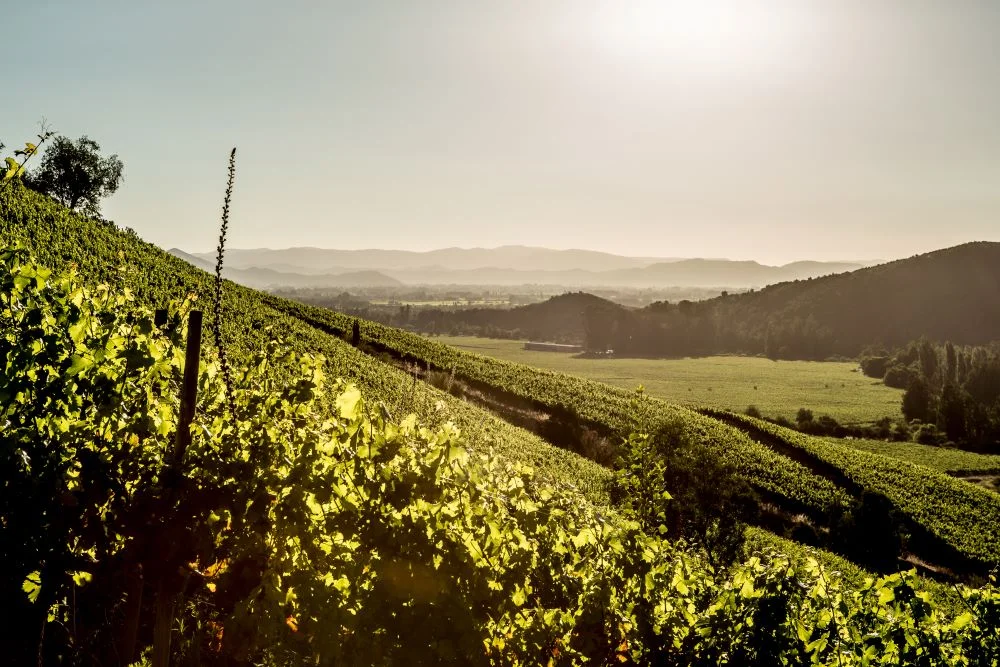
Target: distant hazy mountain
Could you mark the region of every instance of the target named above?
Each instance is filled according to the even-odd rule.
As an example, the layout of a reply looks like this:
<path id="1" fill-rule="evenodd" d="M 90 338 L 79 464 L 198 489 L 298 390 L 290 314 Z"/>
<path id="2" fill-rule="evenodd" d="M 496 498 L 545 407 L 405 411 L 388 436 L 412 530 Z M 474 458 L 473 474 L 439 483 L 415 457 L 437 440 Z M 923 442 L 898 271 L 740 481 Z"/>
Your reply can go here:
<path id="1" fill-rule="evenodd" d="M 809 278 L 855 270 L 865 265 L 858 263 L 799 262 L 779 267 L 766 266 L 755 262 L 692 259 L 658 263 L 645 267 L 601 272 L 582 270 L 551 271 L 547 270 L 518 271 L 485 266 L 474 270 L 445 270 L 439 269 L 385 270 L 386 274 L 408 284 L 518 285 L 528 284 L 559 285 L 569 287 L 693 287 L 697 286 L 738 288 L 759 287 L 784 281 Z"/>
<path id="2" fill-rule="evenodd" d="M 306 273 L 324 272 L 333 273 L 344 269 L 405 270 L 413 269 L 466 270 L 493 267 L 500 269 L 561 271 L 575 269 L 603 271 L 642 267 L 659 262 L 671 261 L 673 258 L 628 257 L 590 250 L 561 250 L 524 246 L 502 246 L 495 248 L 448 248 L 423 252 L 372 249 L 364 250 L 341 250 L 306 247 L 282 249 L 232 249 L 227 251 L 226 262 L 236 268 L 263 267 Z M 204 259 L 214 259 L 214 253 L 194 253 Z"/>
<path id="3" fill-rule="evenodd" d="M 276 287 L 330 287 L 345 288 L 368 287 L 394 287 L 404 285 L 400 281 L 373 270 L 350 271 L 339 273 L 307 274 L 274 270 L 270 268 L 253 267 L 243 268 L 234 268 L 228 265 L 228 255 L 227 264 L 223 271 L 223 276 L 245 286 L 261 289 Z M 168 252 L 206 271 L 214 272 L 214 263 L 204 258 L 174 248 Z"/>
<path id="4" fill-rule="evenodd" d="M 634 269 L 612 272 L 606 275 L 611 284 L 645 284 L 679 286 L 714 286 L 753 287 L 856 270 L 865 266 L 859 263 L 802 261 L 780 266 L 766 266 L 753 261 L 691 259 L 668 263 L 661 263 L 639 269 Z"/>
<path id="5" fill-rule="evenodd" d="M 227 252 L 227 267 L 244 270 L 271 270 L 281 275 L 255 276 L 254 280 L 277 280 L 284 276 L 299 275 L 294 285 L 305 283 L 304 275 L 343 275 L 343 271 L 362 269 L 395 279 L 405 284 L 508 285 L 540 284 L 573 287 L 631 287 L 706 286 L 746 288 L 855 270 L 867 264 L 860 262 L 824 262 L 802 261 L 776 267 L 749 261 L 636 257 L 627 257 L 588 250 L 558 250 L 521 246 L 505 246 L 492 249 L 472 249 L 450 248 L 426 252 L 386 250 L 333 250 L 310 248 L 231 250 Z M 199 253 L 196 258 L 210 262 L 214 256 L 210 253 Z"/>
<path id="6" fill-rule="evenodd" d="M 167 252 L 205 271 L 214 272 L 215 268 L 213 262 L 206 258 L 185 252 L 177 248 L 171 248 Z"/>

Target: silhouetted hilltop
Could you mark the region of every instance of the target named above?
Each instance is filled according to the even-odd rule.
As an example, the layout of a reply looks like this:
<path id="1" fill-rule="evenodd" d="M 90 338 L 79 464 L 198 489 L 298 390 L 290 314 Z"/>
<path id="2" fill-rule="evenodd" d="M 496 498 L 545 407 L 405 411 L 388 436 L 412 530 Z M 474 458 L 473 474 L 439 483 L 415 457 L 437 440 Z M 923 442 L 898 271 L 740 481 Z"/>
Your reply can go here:
<path id="1" fill-rule="evenodd" d="M 613 319 L 628 311 L 625 307 L 591 294 L 577 292 L 556 296 L 542 302 L 509 309 L 481 308 L 447 311 L 437 309 L 420 311 L 414 315 L 414 323 L 419 329 L 459 334 L 463 333 L 495 337 L 522 338 L 543 341 L 583 344 L 585 337 L 585 320 L 588 314 L 599 314 L 608 319 Z"/>

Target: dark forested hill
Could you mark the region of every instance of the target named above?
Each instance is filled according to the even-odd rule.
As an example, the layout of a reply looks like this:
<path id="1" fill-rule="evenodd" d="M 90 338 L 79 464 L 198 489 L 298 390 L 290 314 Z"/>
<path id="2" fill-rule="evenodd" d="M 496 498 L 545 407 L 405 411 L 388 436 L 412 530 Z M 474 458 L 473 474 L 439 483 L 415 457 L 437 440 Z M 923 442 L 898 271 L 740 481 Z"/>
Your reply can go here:
<path id="1" fill-rule="evenodd" d="M 615 321 L 629 312 L 627 308 L 591 294 L 576 292 L 553 297 L 546 301 L 510 309 L 480 308 L 446 311 L 437 309 L 423 310 L 415 314 L 412 323 L 422 331 L 518 338 L 580 344 L 585 343 L 587 319 L 595 318 L 608 321 Z"/>
<path id="2" fill-rule="evenodd" d="M 724 296 L 703 302 L 659 303 L 623 317 L 612 326 L 590 327 L 589 331 L 604 331 L 609 340 L 589 341 L 595 347 L 611 346 L 620 352 L 671 355 L 724 352 L 764 353 L 781 358 L 822 358 L 833 355 L 854 356 L 870 345 L 896 346 L 921 337 L 964 344 L 976 344 L 1000 339 L 1000 243 L 975 242 L 851 272 L 820 278 L 780 283 L 755 292 Z"/>

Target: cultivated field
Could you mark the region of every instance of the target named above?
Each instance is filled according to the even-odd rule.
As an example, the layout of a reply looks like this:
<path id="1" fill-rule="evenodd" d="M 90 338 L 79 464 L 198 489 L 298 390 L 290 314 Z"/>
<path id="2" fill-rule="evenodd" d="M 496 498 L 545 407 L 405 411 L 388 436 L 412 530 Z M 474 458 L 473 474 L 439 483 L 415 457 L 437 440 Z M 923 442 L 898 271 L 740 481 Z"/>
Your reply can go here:
<path id="1" fill-rule="evenodd" d="M 810 408 L 816 415 L 827 414 L 845 424 L 868 423 L 885 416 L 899 417 L 902 392 L 885 386 L 878 381 L 864 376 L 852 362 L 775 361 L 754 357 L 722 356 L 676 359 L 581 359 L 569 354 L 523 350 L 523 341 L 471 337 L 435 336 L 434 340 L 468 351 L 535 367 L 574 375 L 630 389 L 642 384 L 648 394 L 684 405 L 717 407 L 741 412 L 751 404 L 757 406 L 765 416 L 793 418 L 800 407 Z"/>

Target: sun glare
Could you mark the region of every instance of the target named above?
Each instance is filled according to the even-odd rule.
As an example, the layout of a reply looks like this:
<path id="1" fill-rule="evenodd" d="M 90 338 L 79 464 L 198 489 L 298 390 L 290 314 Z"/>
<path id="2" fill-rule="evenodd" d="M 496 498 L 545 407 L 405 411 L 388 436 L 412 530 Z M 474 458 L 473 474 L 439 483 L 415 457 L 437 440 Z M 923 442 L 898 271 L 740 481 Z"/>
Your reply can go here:
<path id="1" fill-rule="evenodd" d="M 603 4 L 595 16 L 594 30 L 605 49 L 635 65 L 673 66 L 697 70 L 741 70 L 772 66 L 794 56 L 792 47 L 800 33 L 799 15 L 794 6 L 742 0 L 619 0 Z"/>

